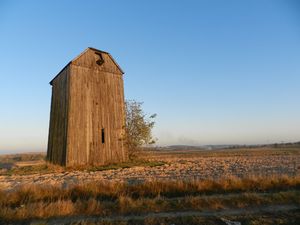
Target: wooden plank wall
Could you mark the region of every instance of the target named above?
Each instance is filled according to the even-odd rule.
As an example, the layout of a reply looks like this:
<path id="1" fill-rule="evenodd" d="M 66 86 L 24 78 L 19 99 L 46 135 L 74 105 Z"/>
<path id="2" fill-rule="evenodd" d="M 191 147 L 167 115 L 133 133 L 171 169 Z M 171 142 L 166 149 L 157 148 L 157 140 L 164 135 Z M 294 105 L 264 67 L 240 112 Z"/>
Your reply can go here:
<path id="1" fill-rule="evenodd" d="M 103 65 L 98 65 L 96 62 L 99 57 L 93 50 L 89 50 L 70 64 L 70 88 L 68 131 L 67 154 L 67 166 L 91 164 L 92 165 L 102 165 L 115 162 L 119 162 L 127 160 L 127 152 L 124 143 L 124 127 L 125 123 L 124 100 L 124 94 L 122 73 L 108 54 L 102 53 L 104 61 Z M 105 143 L 101 143 L 101 129 L 105 129 Z"/>
<path id="2" fill-rule="evenodd" d="M 65 165 L 66 159 L 67 122 L 68 112 L 68 98 L 69 66 L 67 66 L 52 83 L 52 92 L 51 105 L 50 120 L 48 141 L 47 156 L 47 160 L 55 164 Z"/>

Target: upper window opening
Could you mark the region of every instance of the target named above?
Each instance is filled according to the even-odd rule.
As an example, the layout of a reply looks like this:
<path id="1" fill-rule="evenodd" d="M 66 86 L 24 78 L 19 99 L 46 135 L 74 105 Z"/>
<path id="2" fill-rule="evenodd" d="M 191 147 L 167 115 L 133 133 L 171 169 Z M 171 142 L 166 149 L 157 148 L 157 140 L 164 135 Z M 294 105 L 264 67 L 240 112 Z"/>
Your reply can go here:
<path id="1" fill-rule="evenodd" d="M 95 54 L 99 57 L 98 58 L 96 62 L 98 65 L 102 65 L 104 62 L 104 60 L 101 53 L 96 52 Z"/>

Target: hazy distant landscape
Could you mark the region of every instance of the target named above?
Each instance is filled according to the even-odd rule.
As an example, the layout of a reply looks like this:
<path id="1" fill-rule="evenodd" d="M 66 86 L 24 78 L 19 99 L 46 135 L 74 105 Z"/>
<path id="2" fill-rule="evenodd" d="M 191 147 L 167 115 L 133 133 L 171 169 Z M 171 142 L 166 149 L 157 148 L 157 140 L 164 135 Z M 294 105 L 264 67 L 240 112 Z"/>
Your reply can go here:
<path id="1" fill-rule="evenodd" d="M 199 224 L 229 224 L 234 221 L 244 224 L 296 224 L 299 219 L 300 201 L 300 147 L 298 143 L 258 146 L 229 146 L 215 150 L 206 150 L 202 147 L 181 146 L 171 146 L 162 148 L 146 149 L 137 160 L 126 163 L 97 167 L 75 168 L 66 168 L 48 164 L 44 160 L 45 154 L 28 154 L 6 155 L 0 156 L 1 173 L 0 180 L 1 189 L 0 196 L 0 205 L 2 209 L 0 213 L 2 224 L 23 222 L 43 224 Z"/>

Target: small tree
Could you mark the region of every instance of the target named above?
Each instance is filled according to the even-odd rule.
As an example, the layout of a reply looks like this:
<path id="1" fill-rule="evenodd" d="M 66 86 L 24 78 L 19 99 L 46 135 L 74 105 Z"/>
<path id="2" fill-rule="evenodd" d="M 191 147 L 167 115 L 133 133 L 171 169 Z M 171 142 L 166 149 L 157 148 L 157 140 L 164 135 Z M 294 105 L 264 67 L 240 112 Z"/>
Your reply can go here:
<path id="1" fill-rule="evenodd" d="M 125 102 L 126 118 L 126 124 L 125 128 L 126 136 L 126 142 L 130 159 L 136 157 L 142 146 L 145 145 L 154 144 L 155 140 L 152 136 L 152 129 L 155 123 L 153 120 L 156 116 L 156 114 L 153 114 L 148 117 L 143 111 L 141 107 L 143 103 L 142 102 L 138 102 L 134 100 L 128 100 Z"/>

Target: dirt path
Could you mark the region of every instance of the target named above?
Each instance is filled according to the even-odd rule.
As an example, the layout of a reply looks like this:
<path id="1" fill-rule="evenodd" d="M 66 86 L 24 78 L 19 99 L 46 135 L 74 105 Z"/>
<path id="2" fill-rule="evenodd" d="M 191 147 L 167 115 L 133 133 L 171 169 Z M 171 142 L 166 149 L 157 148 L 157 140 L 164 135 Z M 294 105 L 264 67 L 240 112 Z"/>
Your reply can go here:
<path id="1" fill-rule="evenodd" d="M 107 217 L 87 216 L 66 217 L 62 218 L 54 218 L 47 220 L 37 220 L 27 224 L 36 224 L 34 225 L 40 224 L 59 225 L 77 223 L 75 224 L 80 224 L 80 222 L 93 223 L 105 221 L 112 222 L 122 221 L 137 220 L 142 220 L 146 218 L 164 218 L 168 217 L 169 218 L 197 216 L 200 217 L 215 217 L 220 218 L 220 221 L 223 221 L 225 224 L 230 224 L 228 220 L 228 223 L 226 223 L 226 219 L 222 218 L 227 216 L 248 215 L 256 214 L 273 213 L 283 212 L 300 209 L 299 205 L 288 204 L 290 205 L 275 205 L 261 206 L 253 208 L 246 208 L 238 209 L 240 208 L 232 209 L 227 209 L 210 211 L 184 211 L 168 212 L 148 213 L 139 215 L 135 215 L 119 216 L 119 215 Z M 236 224 L 240 224 L 237 220 Z"/>

